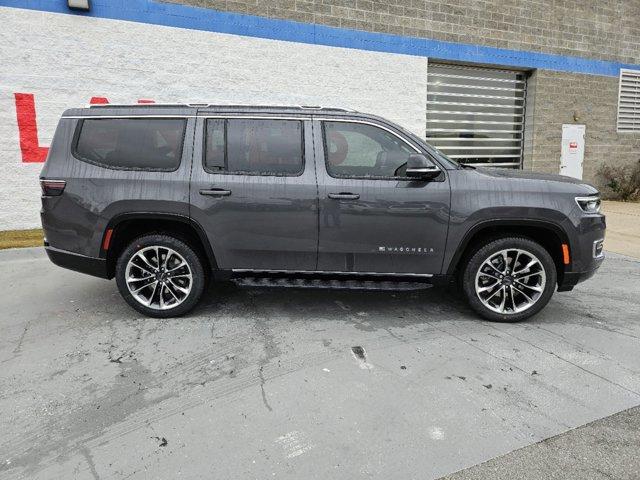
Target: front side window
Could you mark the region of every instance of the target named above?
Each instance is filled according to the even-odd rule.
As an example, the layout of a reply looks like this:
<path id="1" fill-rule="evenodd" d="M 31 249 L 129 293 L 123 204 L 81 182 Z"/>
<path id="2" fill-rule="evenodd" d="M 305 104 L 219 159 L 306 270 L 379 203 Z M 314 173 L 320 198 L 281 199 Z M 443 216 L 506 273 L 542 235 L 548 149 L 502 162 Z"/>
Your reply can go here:
<path id="1" fill-rule="evenodd" d="M 210 172 L 223 172 L 243 174 L 296 176 L 302 173 L 304 167 L 303 156 L 303 135 L 302 122 L 297 120 L 257 119 L 208 119 L 206 127 L 205 169 Z"/>
<path id="2" fill-rule="evenodd" d="M 87 162 L 110 168 L 129 170 L 172 171 L 178 168 L 181 157 L 186 119 L 110 118 L 82 119 L 74 153 L 77 157 Z"/>
<path id="3" fill-rule="evenodd" d="M 324 126 L 324 135 L 326 164 L 329 175 L 334 177 L 367 178 L 382 178 L 405 177 L 406 164 L 409 156 L 416 152 L 409 145 L 395 135 L 381 128 L 369 124 L 325 121 Z"/>

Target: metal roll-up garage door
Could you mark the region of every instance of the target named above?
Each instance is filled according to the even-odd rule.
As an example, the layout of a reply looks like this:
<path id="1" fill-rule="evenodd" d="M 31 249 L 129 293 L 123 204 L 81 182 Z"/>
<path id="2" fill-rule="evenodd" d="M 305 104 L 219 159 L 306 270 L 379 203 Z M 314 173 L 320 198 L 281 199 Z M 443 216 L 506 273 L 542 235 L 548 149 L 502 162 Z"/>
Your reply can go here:
<path id="1" fill-rule="evenodd" d="M 526 72 L 513 71 L 440 64 L 429 64 L 428 71 L 427 104 L 427 141 L 458 162 L 473 165 L 485 165 L 516 168 L 521 168 L 524 130 L 524 120 L 526 89 Z"/>

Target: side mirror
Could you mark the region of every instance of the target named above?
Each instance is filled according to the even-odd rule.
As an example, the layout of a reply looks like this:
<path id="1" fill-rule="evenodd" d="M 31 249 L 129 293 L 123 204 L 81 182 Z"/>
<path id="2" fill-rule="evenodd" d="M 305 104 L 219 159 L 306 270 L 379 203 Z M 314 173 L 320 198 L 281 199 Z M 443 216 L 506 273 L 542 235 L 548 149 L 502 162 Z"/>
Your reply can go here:
<path id="1" fill-rule="evenodd" d="M 441 171 L 434 163 L 429 160 L 422 154 L 411 154 L 408 158 L 406 172 L 406 176 L 408 177 L 420 179 L 434 179 L 439 175 Z"/>

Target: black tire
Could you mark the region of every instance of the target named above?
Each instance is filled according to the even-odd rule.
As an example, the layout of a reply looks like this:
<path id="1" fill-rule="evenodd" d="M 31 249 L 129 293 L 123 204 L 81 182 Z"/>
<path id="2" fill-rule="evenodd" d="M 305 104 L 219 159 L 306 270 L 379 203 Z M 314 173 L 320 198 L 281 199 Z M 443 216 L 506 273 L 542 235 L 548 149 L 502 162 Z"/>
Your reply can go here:
<path id="1" fill-rule="evenodd" d="M 471 255 L 462 273 L 462 289 L 471 308 L 484 318 L 488 320 L 500 322 L 516 322 L 530 318 L 546 306 L 554 292 L 557 280 L 557 274 L 555 264 L 549 252 L 542 246 L 531 239 L 520 237 L 504 237 L 490 240 Z M 523 311 L 514 311 L 510 306 L 504 307 L 513 310 L 503 313 L 494 311 L 482 302 L 479 297 L 480 293 L 476 293 L 476 277 L 484 262 L 501 251 L 510 249 L 528 252 L 536 257 L 543 270 L 545 282 L 541 292 L 537 293 L 525 287 L 521 288 L 522 284 L 508 283 L 514 287 L 527 292 L 535 301 Z M 505 286 L 505 291 L 516 292 L 507 295 L 505 305 L 509 304 L 512 294 L 516 301 L 527 302 L 526 296 Z M 485 265 L 483 272 L 493 272 L 490 268 Z M 478 279 L 490 285 L 493 280 Z M 501 298 L 502 293 L 497 292 L 497 301 Z M 487 296 L 491 295 L 496 289 L 488 291 Z M 505 277 L 510 277 L 508 281 L 511 282 L 511 276 L 506 274 Z M 498 282 L 507 282 L 505 278 Z M 512 263 L 516 260 L 511 257 Z M 509 272 L 508 266 L 506 271 Z"/>
<path id="2" fill-rule="evenodd" d="M 117 259 L 115 275 L 118 288 L 125 301 L 136 310 L 146 316 L 158 318 L 164 318 L 181 316 L 192 310 L 200 300 L 206 284 L 206 278 L 201 259 L 191 246 L 179 239 L 167 234 L 150 234 L 136 238 L 125 248 Z M 179 254 L 187 265 L 191 276 L 190 290 L 179 304 L 173 307 L 168 307 L 164 309 L 154 308 L 144 305 L 134 297 L 127 284 L 126 276 L 127 266 L 132 257 L 147 247 L 157 247 L 170 249 Z M 171 295 L 166 294 L 174 291 L 180 295 L 179 291 L 172 289 L 172 291 L 162 290 L 158 293 L 171 302 Z M 148 295 L 151 299 L 158 298 L 155 292 Z M 154 263 L 153 253 L 150 261 Z M 168 288 L 168 279 L 164 288 Z M 176 304 L 178 299 L 174 296 Z M 177 262 L 175 256 L 173 260 Z"/>

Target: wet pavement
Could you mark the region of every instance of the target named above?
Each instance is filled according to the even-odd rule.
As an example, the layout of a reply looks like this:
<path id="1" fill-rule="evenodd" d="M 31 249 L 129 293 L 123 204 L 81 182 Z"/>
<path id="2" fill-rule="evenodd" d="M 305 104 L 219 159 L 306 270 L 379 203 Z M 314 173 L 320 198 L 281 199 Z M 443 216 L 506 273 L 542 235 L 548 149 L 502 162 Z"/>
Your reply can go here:
<path id="1" fill-rule="evenodd" d="M 640 261 L 610 253 L 598 275 L 569 293 L 558 293 L 537 317 L 521 324 L 499 324 L 480 321 L 456 294 L 438 288 L 416 293 L 243 289 L 224 284 L 212 287 L 197 310 L 183 319 L 143 319 L 122 301 L 113 282 L 88 277 L 53 266 L 39 249 L 0 251 L 0 419 L 0 478 L 101 478 L 306 478 L 438 478 L 525 447 L 640 404 Z"/>

